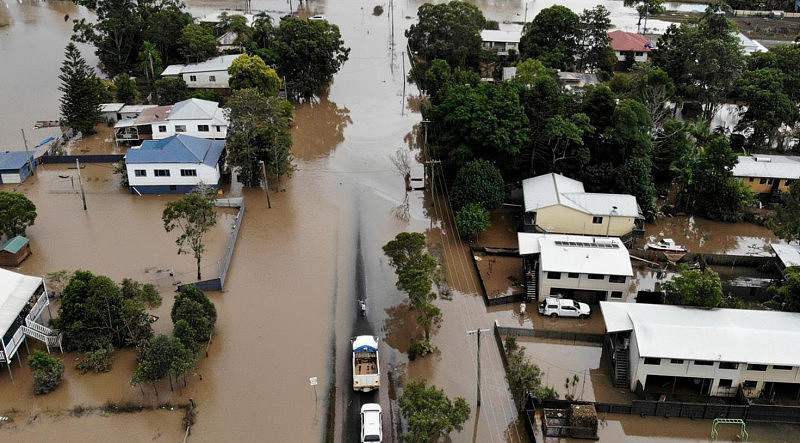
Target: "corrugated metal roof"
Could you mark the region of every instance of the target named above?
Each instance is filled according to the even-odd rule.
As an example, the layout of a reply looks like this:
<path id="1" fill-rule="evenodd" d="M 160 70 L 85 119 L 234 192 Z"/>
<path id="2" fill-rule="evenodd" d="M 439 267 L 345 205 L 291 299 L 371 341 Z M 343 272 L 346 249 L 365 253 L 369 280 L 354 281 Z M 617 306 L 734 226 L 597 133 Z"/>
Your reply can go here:
<path id="1" fill-rule="evenodd" d="M 481 37 L 482 41 L 487 42 L 519 43 L 521 38 L 521 30 L 514 31 L 504 30 L 481 30 Z"/>
<path id="2" fill-rule="evenodd" d="M 623 217 L 639 217 L 639 209 L 635 197 L 631 195 L 623 194 L 586 193 L 582 183 L 559 174 L 551 173 L 523 180 L 524 203 L 526 212 L 533 211 L 559 204 L 566 206 L 591 215 L 611 215 Z"/>
<path id="3" fill-rule="evenodd" d="M 772 243 L 771 246 L 774 251 L 785 267 L 796 267 L 800 266 L 800 246 L 794 245 Z"/>
<path id="4" fill-rule="evenodd" d="M 646 37 L 640 34 L 627 32 L 622 30 L 616 30 L 607 33 L 611 39 L 611 47 L 616 51 L 650 52 L 650 47 L 649 46 L 650 42 Z"/>
<path id="5" fill-rule="evenodd" d="M 218 103 L 211 101 L 193 98 L 176 103 L 173 107 L 168 119 L 172 120 L 209 120 L 214 118 L 218 107 Z"/>
<path id="6" fill-rule="evenodd" d="M 733 176 L 740 177 L 774 178 L 795 179 L 800 178 L 800 157 L 796 156 L 766 155 L 768 154 L 755 154 L 750 156 L 738 156 L 738 162 L 732 170 Z"/>
<path id="7" fill-rule="evenodd" d="M 229 54 L 212 58 L 202 62 L 183 65 L 169 65 L 161 74 L 162 76 L 184 74 L 190 73 L 207 72 L 227 71 L 234 59 L 243 54 Z"/>
<path id="8" fill-rule="evenodd" d="M 26 237 L 21 236 L 17 236 L 12 238 L 5 242 L 0 250 L 2 250 L 10 253 L 15 254 L 30 242 Z"/>
<path id="9" fill-rule="evenodd" d="M 601 301 L 600 305 L 607 332 L 633 330 L 641 357 L 720 361 L 774 365 L 800 366 L 800 313 L 730 309 L 713 309 L 651 304 L 607 302 Z"/>
<path id="10" fill-rule="evenodd" d="M 7 151 L 3 152 L 0 152 L 0 170 L 9 171 L 17 171 L 23 167 L 28 161 L 25 151 Z M 34 158 L 34 154 L 30 152 L 29 157 L 32 161 Z"/>
<path id="11" fill-rule="evenodd" d="M 216 165 L 225 146 L 225 140 L 212 140 L 180 134 L 158 140 L 145 140 L 140 147 L 129 149 L 125 157 L 126 164 L 159 163 L 177 163 L 196 164 L 201 163 L 211 166 Z"/>
<path id="12" fill-rule="evenodd" d="M 586 236 L 578 241 L 570 240 L 558 240 L 550 236 L 545 236 L 539 239 L 540 257 L 540 268 L 546 272 L 568 272 L 609 275 L 632 276 L 633 272 L 628 251 L 619 238 L 605 237 L 600 238 Z"/>
<path id="13" fill-rule="evenodd" d="M 4 335 L 16 319 L 30 298 L 42 282 L 42 278 L 29 276 L 17 273 L 0 268 L 0 336 Z"/>
<path id="14" fill-rule="evenodd" d="M 112 112 L 117 112 L 121 110 L 125 105 L 124 103 L 102 103 L 104 104 L 100 104 L 100 107 L 101 113 Z"/>
<path id="15" fill-rule="evenodd" d="M 171 65 L 167 66 L 161 74 L 162 77 L 169 76 L 175 76 L 179 75 L 184 67 L 184 65 L 180 64 L 173 64 L 175 65 Z"/>
<path id="16" fill-rule="evenodd" d="M 158 107 L 158 105 L 147 104 L 149 105 L 125 105 L 120 109 L 119 113 L 140 113 L 147 109 L 154 108 Z"/>
<path id="17" fill-rule="evenodd" d="M 135 125 L 141 125 L 159 122 L 167 120 L 173 107 L 171 104 L 167 106 L 160 106 L 144 109 L 135 120 Z"/>

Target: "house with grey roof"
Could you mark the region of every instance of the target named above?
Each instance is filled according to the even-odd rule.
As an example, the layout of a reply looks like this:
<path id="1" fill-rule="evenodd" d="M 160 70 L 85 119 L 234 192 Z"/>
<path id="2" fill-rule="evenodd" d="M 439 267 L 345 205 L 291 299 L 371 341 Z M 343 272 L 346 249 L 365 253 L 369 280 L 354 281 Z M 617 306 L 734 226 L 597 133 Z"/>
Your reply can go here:
<path id="1" fill-rule="evenodd" d="M 228 69 L 234 60 L 242 54 L 231 54 L 215 57 L 202 62 L 189 64 L 177 64 L 167 66 L 161 74 L 162 77 L 177 77 L 182 78 L 190 89 L 203 89 L 226 90 L 229 88 L 229 78 Z"/>
<path id="2" fill-rule="evenodd" d="M 524 208 L 523 227 L 526 232 L 539 232 L 601 236 L 622 237 L 625 241 L 643 232 L 643 216 L 634 196 L 625 194 L 590 193 L 585 191 L 582 182 L 555 173 L 551 173 L 523 180 Z"/>
<path id="3" fill-rule="evenodd" d="M 144 109 L 136 118 L 119 120 L 115 125 L 117 141 L 128 141 L 159 140 L 178 134 L 210 139 L 226 139 L 229 122 L 227 112 L 216 102 L 193 98 L 168 106 L 161 106 Z"/>
<path id="4" fill-rule="evenodd" d="M 770 194 L 777 191 L 788 192 L 790 185 L 800 177 L 800 157 L 792 156 L 761 154 L 754 154 L 749 156 L 738 156 L 737 163 L 732 170 L 732 175 L 741 181 L 756 194 Z"/>
<path id="5" fill-rule="evenodd" d="M 129 149 L 125 157 L 126 170 L 131 193 L 145 194 L 186 193 L 193 191 L 201 183 L 215 187 L 219 185 L 225 145 L 225 140 L 212 140 L 179 134 L 164 139 L 144 141 L 141 146 Z"/>

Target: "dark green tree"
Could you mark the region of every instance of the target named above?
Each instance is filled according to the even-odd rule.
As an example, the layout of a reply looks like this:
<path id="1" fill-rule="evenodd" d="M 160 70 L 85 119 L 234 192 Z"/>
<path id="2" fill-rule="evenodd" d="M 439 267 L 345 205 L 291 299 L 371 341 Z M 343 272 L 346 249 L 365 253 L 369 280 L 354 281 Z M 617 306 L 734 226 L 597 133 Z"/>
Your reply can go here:
<path id="1" fill-rule="evenodd" d="M 205 235 L 216 223 L 216 214 L 213 204 L 209 198 L 198 193 L 192 193 L 176 201 L 167 203 L 162 215 L 162 219 L 166 233 L 177 229 L 180 235 L 176 240 L 178 248 L 178 254 L 192 254 L 196 260 L 197 270 L 197 279 L 201 281 L 201 261 L 202 255 L 205 251 L 205 244 L 204 239 Z"/>
<path id="2" fill-rule="evenodd" d="M 281 81 L 275 70 L 270 67 L 257 55 L 250 56 L 246 54 L 243 54 L 234 60 L 228 70 L 230 77 L 229 84 L 232 91 L 241 89 L 254 88 L 266 96 L 273 96 L 277 94 L 281 85 Z"/>
<path id="3" fill-rule="evenodd" d="M 491 223 L 490 213 L 479 204 L 469 203 L 456 213 L 455 218 L 456 227 L 461 235 L 468 238 L 471 242 L 475 240 L 480 233 L 490 227 Z"/>
<path id="4" fill-rule="evenodd" d="M 4 235 L 9 238 L 19 235 L 24 235 L 27 227 L 33 225 L 37 216 L 35 205 L 24 194 L 4 191 L 0 191 L 0 234 Z"/>
<path id="5" fill-rule="evenodd" d="M 557 394 L 553 388 L 543 386 L 542 379 L 543 374 L 540 368 L 535 364 L 531 362 L 524 352 L 525 348 L 518 345 L 514 337 L 508 337 L 505 343 L 505 351 L 508 362 L 508 366 L 506 372 L 506 378 L 516 406 L 518 410 L 522 411 L 526 405 L 528 398 L 532 397 L 538 400 L 544 400 L 557 398 Z"/>
<path id="6" fill-rule="evenodd" d="M 540 165 L 548 165 L 549 167 L 538 172 L 553 172 L 564 173 L 568 169 L 573 169 L 573 172 L 580 172 L 584 166 L 588 164 L 590 159 L 590 151 L 585 145 L 583 139 L 584 135 L 593 132 L 594 128 L 592 127 L 588 116 L 582 113 L 578 113 L 566 118 L 560 115 L 555 115 L 548 120 L 543 132 L 539 138 L 536 151 Z M 574 167 L 568 168 L 561 165 L 566 163 Z"/>
<path id="7" fill-rule="evenodd" d="M 789 191 L 781 195 L 782 203 L 777 209 L 776 215 L 770 223 L 770 228 L 781 238 L 791 242 L 800 239 L 800 186 L 797 180 L 790 185 Z"/>
<path id="8" fill-rule="evenodd" d="M 217 317 L 215 306 L 208 298 L 203 291 L 191 285 L 182 287 L 176 295 L 171 312 L 171 317 L 174 327 L 174 336 L 179 337 L 187 348 L 198 349 L 199 344 L 207 343 L 213 333 Z"/>
<path id="9" fill-rule="evenodd" d="M 768 291 L 772 298 L 764 304 L 771 309 L 789 312 L 800 312 L 800 271 L 794 267 L 785 268 L 784 275 L 784 280 L 780 286 L 771 286 Z"/>
<path id="10" fill-rule="evenodd" d="M 762 68 L 743 72 L 738 85 L 738 95 L 747 107 L 741 113 L 741 118 L 737 125 L 737 130 L 742 131 L 752 128 L 752 134 L 749 138 L 751 143 L 758 147 L 770 148 L 782 124 L 792 128 L 798 119 L 798 110 L 796 102 L 787 93 L 784 87 L 787 81 L 782 71 L 776 68 Z"/>
<path id="11" fill-rule="evenodd" d="M 28 361 L 31 370 L 34 375 L 34 394 L 38 395 L 50 393 L 56 389 L 62 381 L 65 367 L 63 361 L 60 359 L 40 350 L 36 350 L 29 356 Z"/>
<path id="12" fill-rule="evenodd" d="M 163 66 L 162 57 L 156 45 L 146 40 L 142 44 L 141 49 L 138 54 L 138 63 L 139 61 L 138 71 L 145 76 L 147 84 L 152 88 L 163 70 Z"/>
<path id="13" fill-rule="evenodd" d="M 287 95 L 294 98 L 309 99 L 313 96 L 321 94 L 328 86 L 334 75 L 348 59 L 350 49 L 344 46 L 338 26 L 321 20 L 288 19 L 281 21 L 270 50 L 274 57 L 268 61 L 286 81 Z"/>
<path id="14" fill-rule="evenodd" d="M 217 42 L 213 33 L 207 28 L 201 25 L 190 23 L 184 27 L 178 40 L 180 54 L 184 57 L 187 63 L 196 63 L 204 61 L 218 55 Z"/>
<path id="15" fill-rule="evenodd" d="M 437 440 L 442 437 L 446 437 L 453 431 L 461 431 L 470 414 L 470 408 L 465 399 L 458 396 L 454 401 L 448 398 L 444 391 L 432 386 L 428 387 L 425 380 L 417 380 L 411 382 L 406 386 L 398 400 L 402 413 L 408 425 L 408 432 L 405 436 L 406 441 L 417 443 L 425 443 Z"/>
<path id="16" fill-rule="evenodd" d="M 446 61 L 450 67 L 477 70 L 479 61 L 482 41 L 479 33 L 484 29 L 485 19 L 479 8 L 472 4 L 462 1 L 452 1 L 447 3 L 433 4 L 423 3 L 417 11 L 418 21 L 405 32 L 409 47 L 413 53 L 428 64 L 437 58 Z"/>
<path id="17" fill-rule="evenodd" d="M 129 75 L 123 73 L 123 74 L 118 75 L 114 82 L 116 86 L 116 100 L 121 103 L 132 104 L 136 104 L 139 99 L 139 92 L 135 82 Z"/>
<path id="18" fill-rule="evenodd" d="M 580 28 L 578 50 L 579 59 L 578 66 L 579 70 L 589 72 L 593 72 L 605 69 L 609 75 L 613 72 L 613 62 L 609 71 L 607 61 L 610 47 L 611 39 L 608 34 L 608 30 L 612 27 L 609 12 L 603 5 L 598 5 L 593 8 L 583 10 L 579 17 Z"/>
<path id="19" fill-rule="evenodd" d="M 480 75 L 476 72 L 464 70 L 460 68 L 451 69 L 449 65 L 444 60 L 436 59 L 431 63 L 424 80 L 419 82 L 420 88 L 426 90 L 432 105 L 440 105 L 448 95 L 451 87 L 459 85 L 466 85 L 475 86 L 480 83 Z"/>
<path id="20" fill-rule="evenodd" d="M 477 204 L 487 210 L 494 210 L 502 204 L 504 195 L 503 180 L 501 173 L 493 164 L 485 160 L 474 160 L 461 167 L 457 173 L 451 192 L 451 202 L 456 211 L 470 204 Z"/>
<path id="21" fill-rule="evenodd" d="M 157 383 L 165 378 L 169 378 L 171 389 L 173 385 L 173 377 L 184 374 L 194 364 L 194 356 L 192 352 L 184 347 L 178 339 L 162 334 L 143 342 L 138 346 L 137 367 L 131 382 L 134 386 L 143 383 L 150 383 L 158 397 Z"/>
<path id="22" fill-rule="evenodd" d="M 96 85 L 94 71 L 85 61 L 74 43 L 70 42 L 66 47 L 65 58 L 61 68 L 61 73 L 58 78 L 61 82 L 59 89 L 63 94 L 60 100 L 60 111 L 67 124 L 74 129 L 86 135 L 95 133 L 94 126 L 101 121 L 100 102 Z"/>
<path id="23" fill-rule="evenodd" d="M 661 126 L 655 138 L 654 148 L 652 157 L 653 161 L 653 179 L 655 184 L 662 185 L 670 185 L 675 178 L 685 166 L 683 162 L 688 159 L 692 151 L 693 146 L 685 126 L 683 122 L 676 120 L 666 120 Z"/>
<path id="24" fill-rule="evenodd" d="M 239 178 L 245 186 L 258 186 L 261 182 L 262 172 L 260 162 L 264 161 L 268 171 L 277 177 L 290 174 L 293 170 L 291 149 L 292 141 L 290 129 L 293 117 L 293 108 L 289 102 L 274 96 L 266 96 L 253 88 L 235 91 L 227 103 L 230 121 L 227 144 L 228 162 L 237 168 Z"/>
<path id="25" fill-rule="evenodd" d="M 166 77 L 155 81 L 154 88 L 154 93 L 157 104 L 161 106 L 174 104 L 187 99 L 189 96 L 189 91 L 186 83 L 181 77 Z"/>
<path id="26" fill-rule="evenodd" d="M 693 269 L 689 269 L 685 264 L 681 264 L 679 268 L 679 274 L 663 284 L 662 286 L 665 293 L 665 302 L 669 304 L 688 306 L 711 307 L 711 308 L 720 306 L 723 302 L 723 293 L 721 280 L 718 274 L 709 267 L 703 270 Z"/>
<path id="27" fill-rule="evenodd" d="M 579 50 L 579 40 L 581 36 L 580 17 L 568 8 L 560 5 L 556 5 L 541 10 L 531 22 L 525 24 L 520 42 L 520 55 L 524 58 L 537 58 L 549 67 L 562 70 L 568 69 L 575 64 L 575 56 Z"/>

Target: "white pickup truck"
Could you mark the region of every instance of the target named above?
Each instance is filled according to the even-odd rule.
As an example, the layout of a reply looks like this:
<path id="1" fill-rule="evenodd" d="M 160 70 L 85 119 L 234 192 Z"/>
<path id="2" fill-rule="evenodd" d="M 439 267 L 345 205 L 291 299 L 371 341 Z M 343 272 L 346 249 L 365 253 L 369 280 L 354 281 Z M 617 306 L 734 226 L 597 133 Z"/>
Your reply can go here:
<path id="1" fill-rule="evenodd" d="M 352 356 L 353 370 L 353 389 L 357 391 L 369 392 L 380 387 L 380 377 L 378 351 L 378 338 L 367 335 L 363 335 L 354 338 L 352 342 L 353 358 Z"/>
<path id="2" fill-rule="evenodd" d="M 585 303 L 580 303 L 570 299 L 564 299 L 551 297 L 547 297 L 539 306 L 538 310 L 540 314 L 552 317 L 557 317 L 561 316 L 566 317 L 575 317 L 583 319 L 589 317 L 591 314 L 591 308 Z"/>

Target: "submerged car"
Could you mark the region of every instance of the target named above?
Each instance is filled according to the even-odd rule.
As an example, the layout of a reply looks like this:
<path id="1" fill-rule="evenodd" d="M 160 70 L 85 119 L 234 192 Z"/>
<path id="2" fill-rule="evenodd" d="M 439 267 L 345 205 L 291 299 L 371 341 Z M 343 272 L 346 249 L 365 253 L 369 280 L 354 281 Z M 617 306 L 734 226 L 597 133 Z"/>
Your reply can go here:
<path id="1" fill-rule="evenodd" d="M 310 20 L 315 21 L 313 20 L 322 21 L 327 21 L 326 17 L 324 15 L 318 14 L 319 15 L 315 15 L 308 18 L 308 20 Z"/>
<path id="2" fill-rule="evenodd" d="M 546 316 L 555 317 L 563 316 L 564 317 L 575 317 L 583 319 L 589 317 L 591 314 L 591 310 L 588 304 L 579 302 L 569 299 L 551 297 L 547 297 L 539 306 L 539 313 Z"/>
<path id="3" fill-rule="evenodd" d="M 372 442 L 382 442 L 382 410 L 380 405 L 375 403 L 366 403 L 361 408 L 361 443 Z"/>

